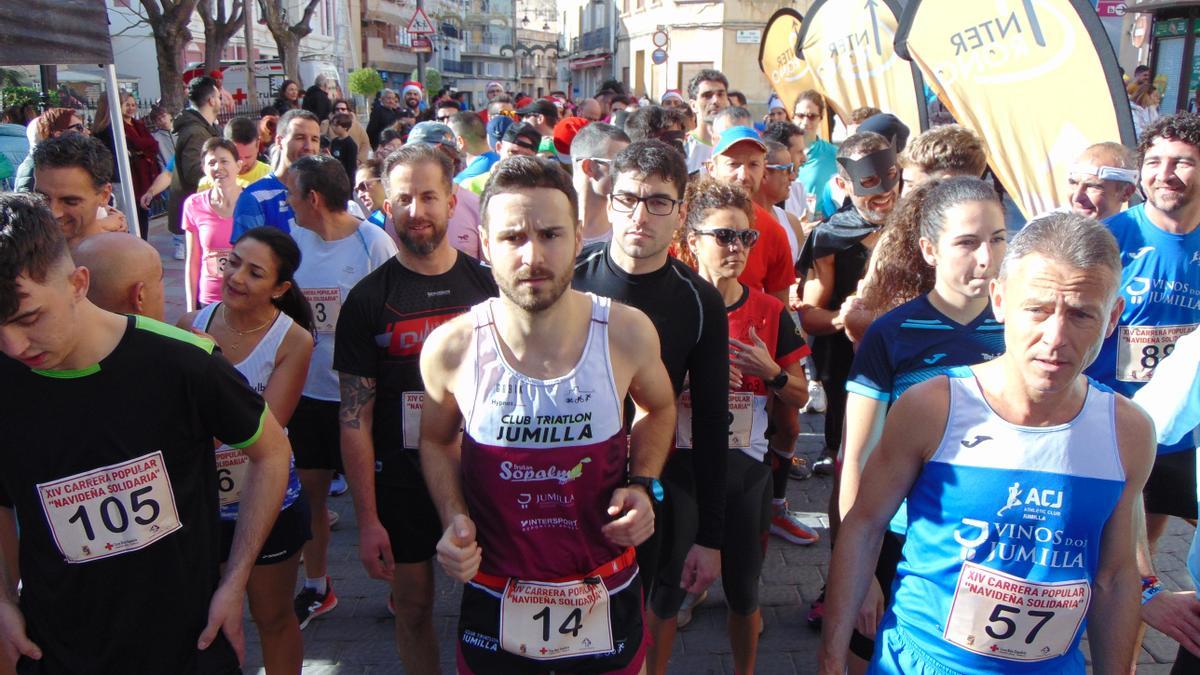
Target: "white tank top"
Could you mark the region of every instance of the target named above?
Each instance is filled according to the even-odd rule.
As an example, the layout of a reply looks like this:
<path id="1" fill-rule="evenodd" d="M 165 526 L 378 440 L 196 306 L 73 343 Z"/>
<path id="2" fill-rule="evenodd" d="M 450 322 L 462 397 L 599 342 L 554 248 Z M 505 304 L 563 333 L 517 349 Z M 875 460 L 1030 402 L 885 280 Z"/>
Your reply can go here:
<path id="1" fill-rule="evenodd" d="M 233 365 L 247 380 L 251 387 L 259 394 L 263 394 L 275 366 L 277 352 L 293 322 L 292 318 L 281 311 L 271 326 L 250 354 L 240 362 Z M 193 328 L 207 332 L 215 312 L 222 303 L 218 302 L 206 306 L 196 314 L 193 320 Z"/>

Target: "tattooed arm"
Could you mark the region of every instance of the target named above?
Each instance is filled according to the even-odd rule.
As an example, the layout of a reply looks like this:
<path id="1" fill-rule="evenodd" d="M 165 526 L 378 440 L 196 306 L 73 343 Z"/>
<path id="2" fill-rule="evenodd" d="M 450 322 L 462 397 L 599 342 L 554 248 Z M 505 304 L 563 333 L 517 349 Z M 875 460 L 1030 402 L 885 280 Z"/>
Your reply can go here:
<path id="1" fill-rule="evenodd" d="M 341 450 L 346 479 L 351 489 L 359 529 L 360 559 L 371 578 L 391 580 L 394 565 L 389 537 L 379 520 L 376 509 L 375 484 L 375 450 L 372 437 L 374 404 L 376 396 L 376 379 L 339 372 L 341 402 L 339 415 Z"/>

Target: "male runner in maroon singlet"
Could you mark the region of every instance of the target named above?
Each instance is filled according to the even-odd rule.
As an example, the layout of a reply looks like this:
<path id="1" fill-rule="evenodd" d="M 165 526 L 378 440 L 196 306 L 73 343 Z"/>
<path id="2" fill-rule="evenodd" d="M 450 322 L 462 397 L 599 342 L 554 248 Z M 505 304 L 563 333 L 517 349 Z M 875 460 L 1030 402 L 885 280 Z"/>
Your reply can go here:
<path id="1" fill-rule="evenodd" d="M 640 311 L 569 289 L 581 242 L 575 194 L 568 177 L 552 163 L 533 157 L 510 159 L 498 164 L 483 194 L 481 234 L 501 294 L 433 331 L 420 357 L 426 392 L 420 444 L 423 471 L 446 530 L 438 546 L 438 558 L 449 575 L 465 583 L 458 634 L 459 673 L 638 673 L 644 660 L 642 593 L 634 548 L 654 532 L 651 500 L 662 495 L 657 479 L 671 442 L 675 415 L 673 388 L 659 356 L 657 331 Z M 627 443 L 621 405 L 628 392 L 640 409 Z"/>

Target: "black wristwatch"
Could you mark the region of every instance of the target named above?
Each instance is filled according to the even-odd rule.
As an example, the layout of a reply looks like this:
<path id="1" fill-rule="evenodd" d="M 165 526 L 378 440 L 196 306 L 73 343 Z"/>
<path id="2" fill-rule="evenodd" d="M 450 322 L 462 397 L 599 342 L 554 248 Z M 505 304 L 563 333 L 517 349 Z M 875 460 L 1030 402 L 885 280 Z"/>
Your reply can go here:
<path id="1" fill-rule="evenodd" d="M 664 500 L 664 491 L 661 483 L 658 478 L 643 476 L 631 476 L 628 480 L 628 485 L 639 485 L 645 488 L 646 492 L 653 502 L 660 503 Z"/>
<path id="2" fill-rule="evenodd" d="M 781 369 L 780 373 L 772 379 L 765 381 L 765 385 L 773 389 L 781 389 L 787 384 L 789 377 L 785 369 Z"/>

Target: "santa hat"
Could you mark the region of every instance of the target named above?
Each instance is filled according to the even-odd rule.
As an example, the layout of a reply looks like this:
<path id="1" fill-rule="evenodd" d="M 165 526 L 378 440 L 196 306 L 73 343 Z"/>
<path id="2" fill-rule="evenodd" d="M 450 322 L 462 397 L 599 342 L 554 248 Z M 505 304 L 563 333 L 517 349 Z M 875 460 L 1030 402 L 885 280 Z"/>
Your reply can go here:
<path id="1" fill-rule="evenodd" d="M 683 103 L 687 103 L 678 89 L 670 89 L 664 92 L 659 102 L 664 104 L 667 99 L 676 99 Z"/>
<path id="2" fill-rule="evenodd" d="M 504 91 L 504 85 L 498 81 L 492 81 L 488 82 L 485 88 L 485 91 L 494 88 L 492 87 L 497 87 Z"/>
<path id="3" fill-rule="evenodd" d="M 402 96 L 405 95 L 410 91 L 415 91 L 424 97 L 424 91 L 422 86 L 420 83 L 413 81 L 404 82 L 401 92 Z"/>

